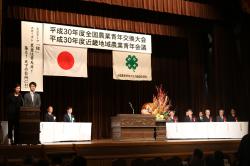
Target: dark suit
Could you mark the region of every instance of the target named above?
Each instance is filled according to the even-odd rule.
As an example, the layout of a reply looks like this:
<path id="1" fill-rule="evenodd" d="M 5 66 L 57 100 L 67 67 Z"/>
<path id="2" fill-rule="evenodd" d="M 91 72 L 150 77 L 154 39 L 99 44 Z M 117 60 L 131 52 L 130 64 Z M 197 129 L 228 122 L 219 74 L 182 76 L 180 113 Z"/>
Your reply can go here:
<path id="1" fill-rule="evenodd" d="M 205 122 L 204 119 L 203 115 L 202 117 L 198 117 L 197 120 L 197 122 Z"/>
<path id="2" fill-rule="evenodd" d="M 222 118 L 219 116 L 216 117 L 216 122 L 226 122 L 226 118 L 224 117 Z"/>
<path id="3" fill-rule="evenodd" d="M 17 96 L 14 96 L 14 94 L 10 94 L 8 97 L 8 111 L 7 113 L 8 119 L 13 119 L 17 120 L 18 119 L 18 115 L 20 108 L 23 104 L 23 99 L 21 95 L 21 94 Z"/>
<path id="4" fill-rule="evenodd" d="M 175 115 L 174 117 L 170 117 L 165 121 L 168 122 L 178 122 L 178 119 Z"/>
<path id="5" fill-rule="evenodd" d="M 196 122 L 195 117 L 190 118 L 189 116 L 185 116 L 184 121 L 185 122 L 195 122 L 195 120 Z"/>
<path id="6" fill-rule="evenodd" d="M 18 123 L 20 107 L 23 105 L 23 99 L 20 93 L 18 96 L 15 96 L 12 92 L 8 97 L 8 107 L 7 111 L 8 125 L 8 138 L 12 140 L 12 130 L 14 130 L 14 139 L 16 143 L 18 140 L 17 135 L 18 137 L 18 133 L 19 121 Z"/>
<path id="7" fill-rule="evenodd" d="M 39 94 L 35 92 L 34 95 L 33 102 L 32 99 L 30 92 L 29 92 L 25 94 L 24 97 L 24 106 L 29 107 L 33 107 L 40 108 L 41 104 L 41 99 Z"/>
<path id="8" fill-rule="evenodd" d="M 229 118 L 228 119 L 227 118 L 228 122 L 237 122 L 238 120 L 237 116 L 234 117 L 231 115 L 227 117 Z"/>
<path id="9" fill-rule="evenodd" d="M 204 116 L 204 122 L 212 122 L 212 120 L 213 122 L 212 117 L 207 118 L 207 116 Z"/>
<path id="10" fill-rule="evenodd" d="M 46 113 L 45 116 L 45 121 L 48 122 L 55 122 L 54 116 L 55 115 Z"/>
<path id="11" fill-rule="evenodd" d="M 75 120 L 74 115 L 71 114 L 71 119 L 70 116 L 67 114 L 65 114 L 64 117 L 64 122 L 74 122 Z"/>

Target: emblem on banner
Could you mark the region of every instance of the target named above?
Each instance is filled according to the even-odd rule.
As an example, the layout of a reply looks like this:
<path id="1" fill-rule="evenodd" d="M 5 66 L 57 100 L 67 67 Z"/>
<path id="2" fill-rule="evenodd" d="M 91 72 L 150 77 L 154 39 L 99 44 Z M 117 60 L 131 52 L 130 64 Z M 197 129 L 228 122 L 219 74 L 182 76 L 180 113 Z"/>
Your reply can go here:
<path id="1" fill-rule="evenodd" d="M 126 65 L 128 68 L 129 69 L 134 71 L 135 73 L 135 71 L 138 66 L 138 62 L 137 64 L 138 60 L 137 57 L 134 55 L 128 55 L 128 57 L 126 59 Z"/>

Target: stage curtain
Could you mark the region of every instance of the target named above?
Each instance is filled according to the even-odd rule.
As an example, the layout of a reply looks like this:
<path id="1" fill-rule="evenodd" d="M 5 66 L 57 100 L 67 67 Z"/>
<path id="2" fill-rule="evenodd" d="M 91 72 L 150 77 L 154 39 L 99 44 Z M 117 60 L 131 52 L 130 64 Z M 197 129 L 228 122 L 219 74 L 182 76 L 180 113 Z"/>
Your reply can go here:
<path id="1" fill-rule="evenodd" d="M 209 19 L 221 19 L 221 17 L 218 10 L 214 7 L 210 5 L 182 0 L 85 0 L 91 2 L 102 3 L 112 5 L 116 5 L 126 7 L 138 8 L 143 9 L 160 12 L 182 15 L 195 17 Z"/>
<path id="2" fill-rule="evenodd" d="M 21 20 L 26 20 L 42 22 L 49 22 L 59 24 L 64 24 L 80 26 L 85 27 L 99 28 L 104 29 L 116 30 L 133 32 L 151 34 L 163 35 L 179 37 L 184 37 L 186 32 L 184 28 L 179 27 L 175 25 L 166 25 L 150 23 L 139 21 L 135 21 L 123 19 L 105 17 L 82 14 L 51 10 L 25 7 L 15 6 L 9 8 L 8 13 L 8 17 Z"/>
<path id="3" fill-rule="evenodd" d="M 212 58 L 211 79 L 209 85 L 211 87 L 210 92 L 210 100 L 211 104 L 214 108 L 213 109 L 217 111 L 221 108 L 226 110 L 227 115 L 232 107 L 240 112 L 241 118 L 245 119 L 249 119 L 250 114 L 249 97 L 250 92 L 249 89 L 249 79 L 248 75 L 250 70 L 247 58 L 250 52 L 243 52 L 248 50 L 245 44 L 248 39 L 249 35 L 246 31 L 244 34 L 242 29 L 241 36 L 237 37 L 234 32 L 232 34 L 232 29 L 228 27 L 226 28 L 221 25 L 216 25 L 213 30 L 214 41 L 213 45 L 214 52 Z"/>
<path id="4" fill-rule="evenodd" d="M 189 81 L 189 88 L 191 92 L 190 99 L 189 99 L 192 106 L 193 111 L 196 116 L 198 116 L 198 111 L 203 111 L 208 107 L 206 90 L 205 83 L 205 64 L 206 62 L 204 61 L 206 54 L 206 50 L 207 52 L 205 45 L 206 45 L 206 41 L 204 40 L 204 36 L 206 35 L 202 30 L 198 30 L 194 31 L 190 29 L 188 35 L 188 49 L 189 57 L 188 55 Z M 184 117 L 184 113 L 183 111 L 183 115 Z"/>

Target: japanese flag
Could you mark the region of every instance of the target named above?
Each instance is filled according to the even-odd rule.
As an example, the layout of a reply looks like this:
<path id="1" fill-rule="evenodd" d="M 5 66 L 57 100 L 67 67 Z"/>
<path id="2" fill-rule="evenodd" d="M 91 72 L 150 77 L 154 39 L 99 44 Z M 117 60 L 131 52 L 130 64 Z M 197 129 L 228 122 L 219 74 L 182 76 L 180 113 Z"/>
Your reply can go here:
<path id="1" fill-rule="evenodd" d="M 49 45 L 44 45 L 44 75 L 57 76 L 78 77 L 87 77 L 87 50 L 86 48 L 68 47 Z"/>

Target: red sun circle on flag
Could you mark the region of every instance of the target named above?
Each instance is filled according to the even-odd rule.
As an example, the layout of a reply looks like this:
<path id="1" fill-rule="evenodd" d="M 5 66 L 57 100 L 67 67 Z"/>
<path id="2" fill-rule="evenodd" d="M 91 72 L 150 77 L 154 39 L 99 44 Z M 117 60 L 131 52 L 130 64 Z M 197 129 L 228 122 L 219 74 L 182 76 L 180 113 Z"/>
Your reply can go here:
<path id="1" fill-rule="evenodd" d="M 57 56 L 57 60 L 58 64 L 62 69 L 67 70 L 71 69 L 73 67 L 74 63 L 74 58 L 72 54 L 67 51 L 63 51 Z"/>

